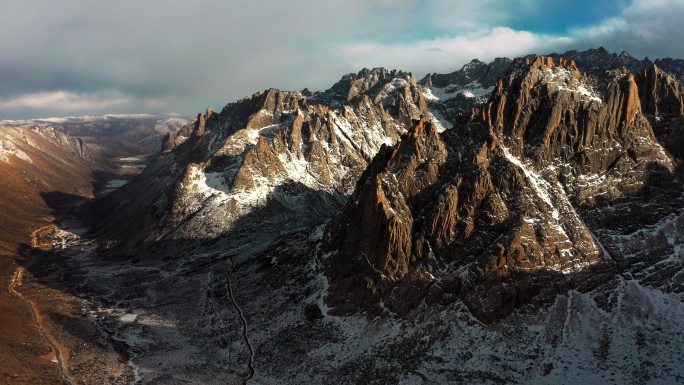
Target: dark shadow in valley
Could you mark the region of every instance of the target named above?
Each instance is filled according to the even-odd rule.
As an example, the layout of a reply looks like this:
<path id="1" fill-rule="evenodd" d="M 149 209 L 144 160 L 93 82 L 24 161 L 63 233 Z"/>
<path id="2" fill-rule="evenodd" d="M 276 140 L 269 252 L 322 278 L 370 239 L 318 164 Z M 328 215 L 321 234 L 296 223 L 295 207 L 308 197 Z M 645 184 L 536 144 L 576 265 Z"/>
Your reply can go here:
<path id="1" fill-rule="evenodd" d="M 610 234 L 618 234 L 622 236 L 627 236 L 656 225 L 663 220 L 684 210 L 684 198 L 680 180 L 682 180 L 682 164 L 677 165 L 673 171 L 658 162 L 651 162 L 646 166 L 648 177 L 641 186 L 635 189 L 629 195 L 612 199 L 608 199 L 601 195 L 593 196 L 594 206 L 577 206 L 577 210 L 589 229 L 599 238 L 617 264 L 618 273 L 628 276 L 652 266 L 666 258 L 674 251 L 672 246 L 667 241 L 659 242 L 654 239 L 643 244 L 637 255 L 629 257 L 622 254 L 620 246 L 613 243 Z M 677 271 L 673 271 L 665 275 L 669 276 Z M 662 275 L 660 279 L 666 279 Z"/>
<path id="2" fill-rule="evenodd" d="M 91 173 L 92 181 L 92 186 L 94 195 L 101 192 L 101 191 L 105 190 L 108 184 L 112 180 L 119 179 L 123 176 L 116 173 L 103 170 L 95 170 Z"/>
<path id="3" fill-rule="evenodd" d="M 260 207 L 234 221 L 230 230 L 214 236 L 196 239 L 174 238 L 172 233 L 157 241 L 137 240 L 133 248 L 130 243 L 131 239 L 115 234 L 90 235 L 76 244 L 68 244 L 66 249 L 45 250 L 22 243 L 20 252 L 28 257 L 27 269 L 41 284 L 91 301 L 95 307 L 115 309 L 125 312 L 135 308 L 158 318 L 182 319 L 188 317 L 205 328 L 198 331 L 208 346 L 213 346 L 218 334 L 228 335 L 234 350 L 239 337 L 230 333 L 249 328 L 240 326 L 236 307 L 246 304 L 254 293 L 246 294 L 239 282 L 244 282 L 243 274 L 253 268 L 268 271 L 271 259 L 258 257 L 264 255 L 264 251 L 286 238 L 323 222 L 340 209 L 347 199 L 342 195 L 312 189 L 300 183 L 290 182 L 277 187 Z M 96 209 L 99 199 L 90 200 L 74 212 L 75 204 L 84 201 L 83 197 L 55 191 L 40 194 L 52 210 L 59 228 L 67 220 L 88 218 L 86 210 Z M 122 342 L 121 334 L 128 326 L 117 319 L 96 321 L 101 336 L 112 349 L 129 357 L 141 354 L 144 349 L 137 344 Z M 51 321 L 61 326 L 66 333 L 85 340 L 96 338 L 83 324 L 90 321 L 86 314 L 73 314 L 69 316 L 49 314 Z M 215 358 L 216 352 L 212 347 L 206 350 L 207 360 L 216 361 L 221 368 L 232 368 L 239 374 L 247 362 L 244 351 L 233 351 L 227 363 Z M 174 327 L 158 327 L 148 334 L 149 327 L 142 325 L 143 337 L 154 341 L 155 336 L 179 333 Z M 279 273 L 268 278 L 276 285 L 286 282 L 288 274 Z M 230 274 L 233 260 L 236 264 L 231 277 L 233 296 L 227 293 L 225 284 Z M 150 373 L 166 374 L 163 366 L 140 368 Z M 220 327 L 216 317 L 222 316 L 229 325 Z M 84 252 L 79 247 L 89 243 L 92 251 Z M 250 310 L 246 310 L 244 318 L 248 324 L 251 317 Z M 180 331 L 190 335 L 196 331 L 186 328 Z M 149 349 L 159 349 L 155 341 Z M 102 239 L 106 239 L 106 246 L 102 247 Z M 162 346 L 170 341 L 161 341 Z"/>
<path id="4" fill-rule="evenodd" d="M 88 199 L 78 195 L 56 191 L 52 191 L 50 192 L 40 192 L 40 196 L 48 207 L 52 210 L 51 215 L 55 217 L 55 222 L 59 223 L 68 216 L 69 216 L 76 205 Z"/>

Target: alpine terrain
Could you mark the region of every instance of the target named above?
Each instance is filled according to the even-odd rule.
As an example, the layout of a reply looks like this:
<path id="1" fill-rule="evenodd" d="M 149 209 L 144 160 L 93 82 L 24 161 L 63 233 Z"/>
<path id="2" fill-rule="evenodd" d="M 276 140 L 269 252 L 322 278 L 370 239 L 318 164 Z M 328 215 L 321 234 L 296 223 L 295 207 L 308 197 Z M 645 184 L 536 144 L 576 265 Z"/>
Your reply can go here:
<path id="1" fill-rule="evenodd" d="M 97 174 L 110 181 L 108 188 L 72 190 L 79 184 L 33 188 L 59 197 L 56 191 L 82 197 L 52 212 L 55 229 L 37 232 L 20 244 L 2 246 L 25 258 L 20 269 L 3 269 L 8 291 L 44 334 L 35 333 L 35 355 L 52 353 L 40 368 L 50 368 L 53 383 L 170 384 L 277 384 L 592 383 L 672 384 L 684 381 L 684 94 L 684 60 L 641 60 L 600 49 L 470 63 L 450 74 L 428 74 L 418 82 L 413 73 L 376 68 L 346 75 L 325 92 L 267 90 L 226 105 L 220 112 L 208 109 L 191 122 L 163 121 L 174 129 L 141 129 L 110 136 L 134 141 L 157 153 L 153 156 L 103 155 L 54 128 L 2 128 L 25 142 L 50 140 L 78 162 L 92 163 L 76 170 L 39 163 L 46 172 L 64 173 L 80 183 Z M 42 157 L 4 138 L 0 145 L 0 166 L 42 162 Z M 110 168 L 109 174 L 93 173 L 97 157 L 151 164 L 123 179 Z M 72 305 L 55 311 L 39 300 L 37 290 L 22 298 L 22 274 Z M 17 383 L 32 383 L 5 368 L 1 374 Z M 14 227 L 18 236 L 30 234 L 37 226 Z M 26 179 L 37 178 L 29 171 L 17 171 Z"/>

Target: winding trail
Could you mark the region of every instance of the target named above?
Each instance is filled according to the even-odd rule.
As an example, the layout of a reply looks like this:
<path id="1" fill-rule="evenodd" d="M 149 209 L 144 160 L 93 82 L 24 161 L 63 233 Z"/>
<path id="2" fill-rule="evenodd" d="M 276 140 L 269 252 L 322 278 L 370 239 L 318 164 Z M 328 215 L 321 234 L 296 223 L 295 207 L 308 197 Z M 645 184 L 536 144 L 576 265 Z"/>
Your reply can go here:
<path id="1" fill-rule="evenodd" d="M 74 381 L 70 378 L 63 360 L 60 348 L 59 346 L 43 327 L 40 321 L 37 310 L 31 301 L 15 290 L 16 285 L 21 285 L 21 279 L 24 269 L 22 266 L 16 272 L 13 278 L 12 282 L 9 286 L 9 291 L 14 294 L 27 303 L 32 313 L 35 322 L 40 332 L 44 338 L 52 347 L 55 353 L 56 359 L 60 369 L 63 379 L 71 385 L 76 385 Z"/>
<path id="2" fill-rule="evenodd" d="M 232 275 L 233 270 L 235 266 L 234 256 L 231 260 L 231 268 L 227 277 L 226 284 L 228 291 L 229 296 L 234 306 L 238 312 L 242 325 L 242 331 L 243 337 L 249 352 L 249 356 L 247 364 L 250 373 L 244 383 L 246 384 L 248 380 L 254 376 L 254 369 L 252 365 L 253 361 L 254 351 L 252 346 L 249 340 L 247 330 L 247 323 L 244 317 L 242 310 L 238 305 L 234 297 L 231 285 L 230 278 Z"/>

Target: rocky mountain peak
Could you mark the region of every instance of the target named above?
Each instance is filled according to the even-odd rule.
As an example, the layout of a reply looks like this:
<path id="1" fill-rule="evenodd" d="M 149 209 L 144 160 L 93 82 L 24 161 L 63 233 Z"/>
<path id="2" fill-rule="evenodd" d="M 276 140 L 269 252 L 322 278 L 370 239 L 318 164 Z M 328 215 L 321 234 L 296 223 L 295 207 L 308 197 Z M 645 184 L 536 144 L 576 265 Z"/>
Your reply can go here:
<path id="1" fill-rule="evenodd" d="M 646 69 L 653 64 L 648 58 L 641 60 L 635 58 L 625 51 L 621 52 L 619 55 L 615 53 L 611 53 L 602 47 L 596 49 L 592 49 L 585 51 L 568 51 L 562 54 L 555 53 L 550 55 L 556 61 L 561 57 L 567 60 L 574 60 L 578 68 L 583 72 L 590 74 L 599 75 L 608 70 L 625 68 L 631 72 L 636 73 L 641 70 Z"/>
<path id="2" fill-rule="evenodd" d="M 474 59 L 472 59 L 471 62 L 468 63 L 464 65 L 461 69 L 461 70 L 466 71 L 470 70 L 472 68 L 477 68 L 485 64 L 485 63 L 476 58 Z"/>
<path id="3" fill-rule="evenodd" d="M 676 118 L 684 114 L 684 107 L 681 102 L 682 89 L 681 85 L 674 76 L 661 70 L 657 65 L 653 65 L 648 69 L 640 71 L 636 76 L 636 81 L 639 85 L 641 103 L 645 113 L 658 117 L 662 114 L 668 115 Z"/>
<path id="4" fill-rule="evenodd" d="M 449 74 L 428 74 L 418 82 L 427 91 L 426 98 L 433 116 L 444 128 L 451 127 L 456 121 L 460 115 L 469 116 L 474 108 L 481 110 L 488 101 L 490 93 L 493 89 L 498 79 L 504 77 L 509 70 L 512 63 L 512 59 L 498 58 L 488 64 L 483 63 L 476 59 L 465 65 L 462 69 Z M 576 68 L 583 74 L 600 75 L 610 70 L 625 68 L 633 74 L 651 67 L 654 63 L 647 58 L 640 60 L 636 59 L 624 52 L 620 55 L 611 53 L 602 47 L 585 51 L 568 51 L 562 54 L 552 54 L 547 56 L 552 58 L 554 63 L 564 65 L 573 63 Z M 684 60 L 656 59 L 655 64 L 666 72 L 673 74 L 680 84 L 684 84 Z M 530 55 L 522 59 L 535 60 L 538 56 Z"/>
<path id="5" fill-rule="evenodd" d="M 498 58 L 487 65 L 476 59 L 467 64 L 457 71 L 447 74 L 428 74 L 418 82 L 426 92 L 426 100 L 429 105 L 431 115 L 443 130 L 452 126 L 460 115 L 469 115 L 472 109 L 482 107 L 489 98 L 489 93 L 493 90 L 498 78 L 504 76 L 512 61 L 506 58 Z"/>
<path id="6" fill-rule="evenodd" d="M 655 134 L 662 146 L 676 158 L 681 160 L 684 156 L 684 109 L 681 84 L 674 76 L 662 70 L 656 65 L 652 65 L 649 69 L 640 71 L 634 78 L 638 86 L 642 110 L 647 116 Z"/>
<path id="7" fill-rule="evenodd" d="M 326 234 L 333 242 L 325 246 L 338 254 L 330 261 L 329 273 L 334 283 L 328 301 L 339 315 L 357 311 L 377 301 L 390 284 L 404 277 L 408 271 L 412 248 L 411 231 L 413 221 L 410 205 L 415 196 L 436 181 L 439 167 L 445 161 L 446 153 L 435 124 L 420 119 L 396 147 L 384 147 L 369 166 L 359 181 L 356 191 L 343 211 L 327 227 Z M 346 301 L 349 295 L 356 297 L 357 301 Z"/>
<path id="8" fill-rule="evenodd" d="M 205 131 L 205 127 L 206 121 L 205 114 L 201 113 L 199 113 L 197 117 L 197 119 L 194 125 L 193 134 L 199 136 L 204 135 Z"/>
<path id="9" fill-rule="evenodd" d="M 332 107 L 337 107 L 352 102 L 355 98 L 367 95 L 375 100 L 378 100 L 378 94 L 383 94 L 380 97 L 385 105 L 393 103 L 396 92 L 401 91 L 407 86 L 415 88 L 417 86 L 414 75 L 403 71 L 395 70 L 389 71 L 384 68 L 375 68 L 371 70 L 365 68 L 357 73 L 351 73 L 346 75 L 338 82 L 329 89 L 323 92 L 312 93 L 307 98 L 307 103 L 314 104 L 318 103 Z"/>
<path id="10" fill-rule="evenodd" d="M 638 91 L 634 78 L 630 73 L 618 71 L 607 73 L 601 79 L 582 76 L 574 63 L 559 59 L 559 65 L 555 64 L 551 57 L 538 57 L 533 59 L 517 60 L 511 67 L 511 76 L 505 81 L 501 81 L 494 90 L 490 102 L 481 112 L 483 121 L 487 122 L 493 129 L 502 131 L 515 154 L 520 154 L 524 151 L 528 151 L 532 157 L 569 159 L 584 148 L 613 148 L 616 134 L 626 141 L 635 135 L 650 136 L 650 128 L 646 127 L 646 121 L 641 114 Z M 607 137 L 595 136 L 596 132 L 588 133 L 579 132 L 574 140 L 584 137 L 585 141 L 572 150 L 552 149 L 548 147 L 561 141 L 553 140 L 569 134 L 560 132 L 558 128 L 571 123 L 579 116 L 591 116 L 590 127 L 604 126 Z M 529 120 L 536 109 L 547 103 L 553 103 L 549 125 L 543 127 L 537 126 L 540 131 L 529 132 L 530 127 Z M 522 146 L 526 138 L 531 138 L 530 146 Z M 566 109 L 575 109 L 572 115 L 567 115 Z"/>
<path id="11" fill-rule="evenodd" d="M 369 93 L 369 91 L 376 90 L 375 92 L 371 92 L 371 95 L 383 92 L 393 92 L 408 86 L 416 86 L 415 78 L 412 73 L 406 73 L 402 71 L 393 70 L 391 72 L 383 68 L 376 68 L 372 70 L 365 69 L 359 72 L 358 77 L 351 83 L 347 97 L 347 102 L 362 94 Z"/>
<path id="12" fill-rule="evenodd" d="M 159 168 L 155 173 L 165 173 L 165 181 L 154 178 L 136 180 L 129 185 L 141 184 L 139 188 L 154 192 L 144 200 L 154 213 L 139 224 L 154 231 L 176 237 L 196 237 L 198 233 L 216 234 L 233 230 L 237 221 L 263 211 L 300 225 L 270 233 L 271 237 L 328 218 L 353 190 L 358 178 L 383 144 L 395 144 L 412 126 L 412 121 L 429 115 L 422 90 L 411 73 L 377 68 L 346 76 L 328 91 L 307 96 L 303 93 L 269 89 L 227 105 L 220 113 L 199 114 L 193 126 L 179 131 L 175 137 L 169 136 L 166 141 L 167 155 L 149 169 Z M 132 216 L 142 216 L 139 209 L 119 213 L 121 222 Z M 301 206 L 316 210 L 315 214 L 293 213 L 293 207 Z M 204 226 L 209 219 L 213 226 Z"/>
<path id="13" fill-rule="evenodd" d="M 681 189 L 675 181 L 675 163 L 662 149 L 643 110 L 637 78 L 626 70 L 612 70 L 600 76 L 582 76 L 573 60 L 537 57 L 515 59 L 506 75 L 496 85 L 485 107 L 440 136 L 419 122 L 396 148 L 384 148 L 369 166 L 346 208 L 327 226 L 324 247 L 329 256 L 328 276 L 332 284 L 326 300 L 334 314 L 389 310 L 402 316 L 422 301 L 444 303 L 460 298 L 478 318 L 488 323 L 530 303 L 539 306 L 553 302 L 557 294 L 572 289 L 586 291 L 602 285 L 625 267 L 626 256 L 605 245 L 611 239 L 595 235 L 596 229 L 630 229 L 638 223 L 654 223 L 682 207 Z M 640 205 L 646 198 L 652 207 L 636 219 L 632 210 L 602 212 L 602 202 L 623 206 Z M 646 193 L 637 186 L 655 178 L 665 188 Z M 417 143 L 429 143 L 427 153 Z M 596 178 L 596 184 L 585 183 Z"/>

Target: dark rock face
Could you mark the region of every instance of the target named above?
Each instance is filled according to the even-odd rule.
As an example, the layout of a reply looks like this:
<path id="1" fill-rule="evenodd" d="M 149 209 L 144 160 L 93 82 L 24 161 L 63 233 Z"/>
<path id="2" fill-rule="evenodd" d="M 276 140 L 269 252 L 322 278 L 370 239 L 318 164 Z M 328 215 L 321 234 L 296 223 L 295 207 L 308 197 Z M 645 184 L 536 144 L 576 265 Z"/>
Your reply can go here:
<path id="1" fill-rule="evenodd" d="M 555 53 L 547 55 L 557 62 L 562 58 L 569 61 L 574 61 L 580 70 L 589 74 L 599 75 L 609 70 L 624 68 L 634 73 L 648 68 L 654 64 L 647 58 L 641 60 L 634 58 L 625 51 L 619 54 L 609 52 L 605 48 L 601 47 L 597 49 L 590 49 L 586 51 L 580 51 L 572 50 L 561 54 Z"/>
<path id="2" fill-rule="evenodd" d="M 440 88 L 456 85 L 464 86 L 471 83 L 476 82 L 486 88 L 494 86 L 500 77 L 504 76 L 513 60 L 506 58 L 498 58 L 488 64 L 476 59 L 465 65 L 460 70 L 447 74 L 428 74 L 418 83 L 424 86 Z"/>
<path id="3" fill-rule="evenodd" d="M 653 69 L 636 77 L 624 69 L 609 71 L 599 76 L 583 76 L 574 63 L 561 59 L 557 65 L 550 57 L 515 59 L 506 77 L 498 81 L 486 106 L 469 119 L 440 135 L 430 123 L 418 122 L 399 145 L 383 150 L 366 170 L 346 208 L 328 224 L 323 248 L 330 254 L 327 264 L 332 287 L 326 300 L 336 314 L 349 314 L 361 310 L 375 312 L 384 307 L 402 316 L 422 302 L 447 304 L 460 298 L 475 316 L 486 322 L 498 319 L 525 305 L 541 306 L 553 302 L 558 294 L 573 289 L 586 292 L 605 284 L 617 274 L 627 274 L 642 263 L 641 257 L 622 252 L 616 241 L 623 242 L 640 229 L 682 212 L 682 186 L 676 177 L 678 164 L 673 154 L 662 149 L 642 106 L 676 115 L 681 109 L 682 93 L 674 79 Z M 659 270 L 658 276 L 671 284 L 675 274 Z M 665 258 L 665 252 L 658 258 L 650 257 L 652 265 Z M 654 95 L 645 101 L 639 95 Z"/>
<path id="4" fill-rule="evenodd" d="M 586 51 L 578 51 L 574 50 L 566 52 L 562 54 L 555 53 L 547 55 L 557 62 L 561 58 L 570 61 L 574 61 L 579 69 L 587 74 L 599 75 L 609 70 L 625 68 L 635 75 L 639 72 L 650 69 L 654 64 L 664 71 L 671 74 L 681 83 L 684 79 L 684 60 L 668 58 L 658 59 L 653 62 L 647 58 L 640 60 L 633 57 L 624 51 L 621 54 L 611 53 L 602 47 L 595 49 L 590 49 Z"/>
<path id="5" fill-rule="evenodd" d="M 329 235 L 335 234 L 337 243 L 330 248 L 340 249 L 338 256 L 331 267 L 334 280 L 340 282 L 339 296 L 354 295 L 368 288 L 375 296 L 381 293 L 373 285 L 387 279 L 401 279 L 408 271 L 412 247 L 411 235 L 413 223 L 409 202 L 437 180 L 438 167 L 446 160 L 446 151 L 433 124 L 421 120 L 391 152 L 387 148 L 371 163 L 361 179 L 357 190 L 342 214 L 335 218 L 328 229 Z M 363 307 L 367 301 L 363 301 L 355 307 Z"/>
<path id="6" fill-rule="evenodd" d="M 655 134 L 662 146 L 670 152 L 673 156 L 681 161 L 684 156 L 684 131 L 682 127 L 684 123 L 684 106 L 680 97 L 682 93 L 681 86 L 674 76 L 663 71 L 655 65 L 647 70 L 642 71 L 634 77 L 639 87 L 639 96 L 642 108 L 653 128 Z"/>
<path id="7" fill-rule="evenodd" d="M 683 115 L 684 107 L 680 98 L 681 92 L 681 86 L 672 75 L 662 71 L 655 64 L 647 70 L 640 71 L 636 77 L 636 81 L 639 87 L 639 95 L 642 107 L 644 113 L 656 116 L 663 114 L 676 118 Z"/>

